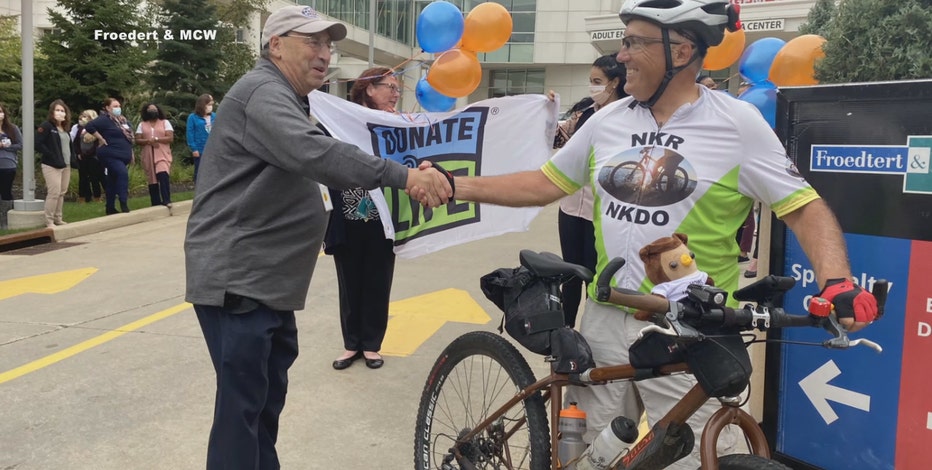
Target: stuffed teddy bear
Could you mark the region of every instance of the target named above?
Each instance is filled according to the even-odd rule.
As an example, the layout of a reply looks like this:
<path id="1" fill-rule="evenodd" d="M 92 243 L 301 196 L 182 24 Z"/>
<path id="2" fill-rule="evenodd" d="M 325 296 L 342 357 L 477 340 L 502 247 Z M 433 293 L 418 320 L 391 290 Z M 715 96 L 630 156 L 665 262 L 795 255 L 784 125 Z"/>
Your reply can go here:
<path id="1" fill-rule="evenodd" d="M 689 284 L 700 284 L 715 285 L 707 273 L 700 271 L 695 261 L 695 255 L 687 249 L 688 235 L 681 233 L 675 233 L 670 237 L 663 237 L 656 240 L 641 249 L 638 254 L 644 264 L 647 277 L 654 285 L 651 294 L 673 301 L 677 301 L 686 297 L 687 293 L 686 289 Z M 652 316 L 651 312 L 640 310 L 635 313 L 635 317 L 640 320 L 648 320 Z"/>

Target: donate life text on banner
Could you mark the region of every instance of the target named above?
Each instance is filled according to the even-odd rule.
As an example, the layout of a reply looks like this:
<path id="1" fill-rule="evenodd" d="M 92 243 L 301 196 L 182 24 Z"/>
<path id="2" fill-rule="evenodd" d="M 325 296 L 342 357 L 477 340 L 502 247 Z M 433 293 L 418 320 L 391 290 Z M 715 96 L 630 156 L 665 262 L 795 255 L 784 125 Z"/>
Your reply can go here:
<path id="1" fill-rule="evenodd" d="M 490 176 L 537 169 L 550 157 L 559 104 L 542 95 L 524 95 L 479 101 L 459 110 L 443 113 L 394 114 L 370 109 L 315 90 L 310 95 L 311 114 L 337 139 L 351 143 L 376 156 L 393 160 L 414 169 L 425 159 L 439 164 L 456 176 Z M 387 189 L 369 191 L 381 214 L 387 238 L 394 238 L 396 255 L 411 258 L 459 244 L 510 232 L 525 231 L 541 208 L 510 208 L 487 204 L 477 204 L 454 200 L 446 205 L 433 209 L 422 208 L 419 203 L 410 200 L 403 190 Z M 391 213 L 390 222 L 385 215 Z"/>

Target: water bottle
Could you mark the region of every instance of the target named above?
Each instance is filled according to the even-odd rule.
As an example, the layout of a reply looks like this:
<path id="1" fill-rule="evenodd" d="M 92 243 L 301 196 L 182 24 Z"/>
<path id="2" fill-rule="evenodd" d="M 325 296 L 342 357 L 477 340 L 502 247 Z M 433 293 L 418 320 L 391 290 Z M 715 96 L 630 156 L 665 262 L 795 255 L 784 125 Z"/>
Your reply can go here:
<path id="1" fill-rule="evenodd" d="M 576 465 L 569 465 L 570 462 L 578 458 L 586 448 L 586 444 L 583 437 L 586 432 L 586 416 L 585 412 L 577 408 L 576 402 L 571 402 L 568 408 L 561 410 L 559 416 L 559 424 L 558 429 L 560 434 L 559 449 L 560 468 L 565 470 L 574 469 Z"/>
<path id="2" fill-rule="evenodd" d="M 638 437 L 637 423 L 626 417 L 620 416 L 613 419 L 610 426 L 606 427 L 593 442 L 591 446 L 583 453 L 576 465 L 576 470 L 606 470 L 625 452 L 631 447 Z"/>

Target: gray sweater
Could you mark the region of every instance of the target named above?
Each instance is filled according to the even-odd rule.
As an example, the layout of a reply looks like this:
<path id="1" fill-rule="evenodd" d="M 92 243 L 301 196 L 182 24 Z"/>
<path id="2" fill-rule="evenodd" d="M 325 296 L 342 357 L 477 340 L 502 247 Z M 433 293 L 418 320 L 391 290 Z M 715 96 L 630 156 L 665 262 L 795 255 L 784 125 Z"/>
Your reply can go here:
<path id="1" fill-rule="evenodd" d="M 226 293 L 252 298 L 275 310 L 300 310 L 304 308 L 307 293 L 328 221 L 317 182 L 337 189 L 389 187 L 404 188 L 407 178 L 407 167 L 364 153 L 358 147 L 326 137 L 310 122 L 307 96 L 299 96 L 272 62 L 261 58 L 256 67 L 241 78 L 223 98 L 202 157 L 184 246 L 186 259 L 186 300 L 195 304 L 222 306 Z"/>

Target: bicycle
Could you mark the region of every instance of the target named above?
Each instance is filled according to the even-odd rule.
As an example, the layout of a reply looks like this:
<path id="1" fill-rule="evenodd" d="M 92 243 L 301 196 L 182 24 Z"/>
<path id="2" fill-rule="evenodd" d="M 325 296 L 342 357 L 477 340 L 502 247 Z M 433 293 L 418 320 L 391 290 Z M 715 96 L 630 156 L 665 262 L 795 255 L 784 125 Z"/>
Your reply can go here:
<path id="1" fill-rule="evenodd" d="M 616 177 L 624 175 L 622 181 L 625 187 L 631 190 L 636 191 L 652 187 L 661 192 L 674 194 L 684 192 L 690 183 L 688 173 L 678 164 L 683 161 L 683 157 L 678 154 L 665 150 L 663 155 L 657 159 L 652 157 L 653 147 L 645 147 L 641 152 L 641 159 L 637 161 L 629 161 L 621 163 L 612 170 L 609 177 L 609 181 L 615 181 Z"/>
<path id="2" fill-rule="evenodd" d="M 864 345 L 880 351 L 880 346 L 866 339 L 851 340 L 832 315 L 791 315 L 775 305 L 796 282 L 793 278 L 768 276 L 734 293 L 736 300 L 757 302 L 737 309 L 725 307 L 726 291 L 707 286 L 690 286 L 690 301 L 669 302 L 662 298 L 608 286 L 613 274 L 624 265 L 624 260 L 618 257 L 607 265 L 597 285 L 598 300 L 622 304 L 660 314 L 657 322 L 641 330 L 645 337 L 666 338 L 687 346 L 684 356 L 671 357 L 666 363 L 647 369 L 624 364 L 593 368 L 573 374 L 552 373 L 537 381 L 524 357 L 508 340 L 491 332 L 479 331 L 463 334 L 444 349 L 432 367 L 421 395 L 415 430 L 415 463 L 417 470 L 494 469 L 555 470 L 561 468 L 558 452 L 559 434 L 556 428 L 565 385 L 597 386 L 616 380 L 643 380 L 677 373 L 690 373 L 697 363 L 689 359 L 688 346 L 707 342 L 721 332 L 740 339 L 740 331 L 787 327 L 822 327 L 833 336 L 820 345 L 831 349 Z M 702 469 L 755 470 L 788 469 L 772 459 L 766 438 L 756 420 L 740 408 L 739 398 L 723 395 L 718 397 L 722 406 L 708 421 L 699 440 Z M 693 433 L 685 421 L 712 396 L 698 383 L 633 447 L 612 462 L 611 470 L 660 469 L 691 453 Z M 556 255 L 522 250 L 520 264 L 547 283 L 551 302 L 559 303 L 559 285 L 574 276 L 590 281 L 593 275 L 586 268 L 565 262 Z M 716 455 L 716 442 L 720 433 L 728 424 L 736 424 L 745 435 L 751 454 Z M 886 296 L 886 281 L 879 281 L 873 290 L 881 310 Z M 751 367 L 741 379 L 746 387 Z M 746 347 L 739 347 L 746 357 Z"/>

